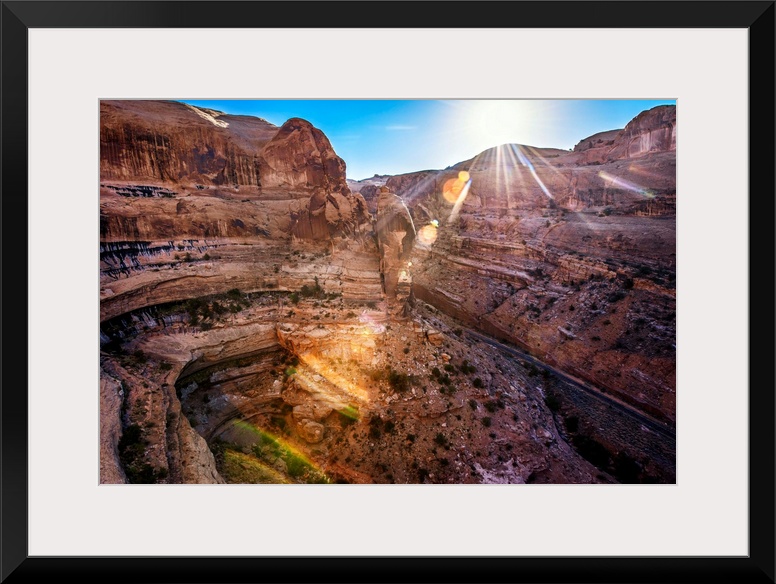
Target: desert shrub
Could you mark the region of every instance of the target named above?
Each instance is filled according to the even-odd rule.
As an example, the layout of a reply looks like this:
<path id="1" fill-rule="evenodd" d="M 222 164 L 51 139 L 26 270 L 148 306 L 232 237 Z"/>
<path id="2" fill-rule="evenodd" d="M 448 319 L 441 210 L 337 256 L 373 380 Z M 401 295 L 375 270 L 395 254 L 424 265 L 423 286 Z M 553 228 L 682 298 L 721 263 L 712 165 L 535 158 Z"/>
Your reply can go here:
<path id="1" fill-rule="evenodd" d="M 404 392 L 409 389 L 410 381 L 408 375 L 391 369 L 388 376 L 388 381 L 393 389 L 399 392 Z"/>
<path id="2" fill-rule="evenodd" d="M 303 460 L 298 457 L 294 456 L 288 456 L 285 460 L 287 466 L 288 474 L 292 477 L 297 478 L 303 475 L 306 470 L 308 466 Z"/>
<path id="3" fill-rule="evenodd" d="M 476 368 L 472 365 L 470 365 L 468 361 L 466 360 L 465 359 L 459 367 L 460 371 L 464 373 L 468 374 L 476 372 Z"/>
<path id="4" fill-rule="evenodd" d="M 485 385 L 484 384 L 481 378 L 478 377 L 474 379 L 472 383 L 475 388 L 481 388 Z"/>
<path id="5" fill-rule="evenodd" d="M 156 469 L 149 464 L 142 461 L 146 444 L 142 437 L 142 430 L 138 424 L 132 424 L 125 428 L 119 440 L 118 445 L 119 458 L 129 482 L 135 484 L 153 484 L 166 477 L 167 469 Z"/>
<path id="6" fill-rule="evenodd" d="M 610 295 L 607 296 L 607 300 L 611 303 L 617 302 L 622 299 L 626 297 L 626 293 L 620 290 L 608 294 Z"/>
<path id="7" fill-rule="evenodd" d="M 482 425 L 486 427 L 490 427 L 492 422 L 492 421 L 491 417 L 485 416 L 487 417 L 483 417 L 481 421 Z"/>

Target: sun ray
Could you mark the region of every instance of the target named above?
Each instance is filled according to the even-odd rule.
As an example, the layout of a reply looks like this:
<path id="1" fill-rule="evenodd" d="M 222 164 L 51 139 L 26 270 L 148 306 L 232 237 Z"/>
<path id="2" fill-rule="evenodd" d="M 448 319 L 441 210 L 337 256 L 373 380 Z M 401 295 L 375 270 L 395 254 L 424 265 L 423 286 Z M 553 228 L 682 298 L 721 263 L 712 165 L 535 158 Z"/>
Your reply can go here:
<path id="1" fill-rule="evenodd" d="M 549 199 L 553 199 L 555 198 L 539 177 L 532 163 L 522 151 L 522 146 L 517 145 L 516 150 L 517 157 L 521 164 L 527 168 L 540 188 Z"/>
<path id="2" fill-rule="evenodd" d="M 606 182 L 608 182 L 618 187 L 635 193 L 647 198 L 654 198 L 655 196 L 653 191 L 635 183 L 626 180 L 603 171 L 599 171 L 597 175 Z"/>

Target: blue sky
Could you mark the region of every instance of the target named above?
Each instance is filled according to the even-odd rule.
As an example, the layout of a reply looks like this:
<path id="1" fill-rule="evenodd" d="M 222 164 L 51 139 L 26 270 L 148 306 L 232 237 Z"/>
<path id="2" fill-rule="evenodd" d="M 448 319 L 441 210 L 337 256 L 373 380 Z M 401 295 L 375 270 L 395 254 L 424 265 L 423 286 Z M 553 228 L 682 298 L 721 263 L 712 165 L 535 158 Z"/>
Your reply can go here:
<path id="1" fill-rule="evenodd" d="M 362 179 L 378 174 L 398 174 L 420 170 L 444 168 L 473 157 L 485 149 L 505 143 L 519 143 L 538 147 L 571 148 L 582 139 L 601 131 L 621 128 L 640 112 L 662 104 L 676 104 L 674 100 L 339 100 L 181 100 L 193 105 L 215 109 L 226 113 L 257 116 L 279 126 L 292 116 L 308 120 L 326 134 L 338 155 L 346 161 L 348 179 Z"/>

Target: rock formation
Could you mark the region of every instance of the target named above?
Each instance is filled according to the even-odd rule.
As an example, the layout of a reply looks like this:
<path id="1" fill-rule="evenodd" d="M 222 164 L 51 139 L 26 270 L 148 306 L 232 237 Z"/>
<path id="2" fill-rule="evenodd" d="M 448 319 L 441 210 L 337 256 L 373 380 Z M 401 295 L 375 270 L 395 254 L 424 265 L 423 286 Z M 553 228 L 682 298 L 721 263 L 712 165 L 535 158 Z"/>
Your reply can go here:
<path id="1" fill-rule="evenodd" d="M 622 130 L 602 133 L 581 141 L 572 153 L 505 144 L 447 170 L 390 177 L 386 185 L 405 200 L 418 224 L 434 219 L 439 221 L 433 244 L 417 246 L 412 257 L 414 294 L 482 332 L 506 340 L 670 424 L 675 416 L 675 107 L 662 106 L 640 114 Z M 465 168 L 471 176 L 471 189 L 454 223 L 449 223 L 453 205 L 444 197 L 444 186 Z"/>
<path id="2" fill-rule="evenodd" d="M 509 357 L 473 334 L 505 339 L 562 371 L 592 383 L 641 412 L 670 423 L 673 419 L 675 120 L 669 110 L 645 112 L 621 131 L 596 135 L 570 152 L 513 145 L 498 147 L 449 169 L 358 182 L 363 195 L 350 192 L 343 163 L 321 131 L 295 117 L 278 128 L 263 120 L 170 102 L 112 101 L 101 104 L 100 266 L 101 374 L 101 481 L 176 483 L 263 482 L 597 482 L 674 480 L 670 443 L 646 440 L 627 416 L 581 394 L 550 368 L 538 370 L 528 358 Z M 472 181 L 462 200 L 462 172 Z M 459 198 L 455 214 L 450 192 Z"/>
<path id="3" fill-rule="evenodd" d="M 383 276 L 384 290 L 388 297 L 395 298 L 400 294 L 400 287 L 404 293 L 401 297 L 406 298 L 409 292 L 409 260 L 416 234 L 415 227 L 409 212 L 403 201 L 385 187 L 380 187 L 377 205 L 377 219 L 375 227 L 379 249 L 381 266 L 381 272 Z"/>

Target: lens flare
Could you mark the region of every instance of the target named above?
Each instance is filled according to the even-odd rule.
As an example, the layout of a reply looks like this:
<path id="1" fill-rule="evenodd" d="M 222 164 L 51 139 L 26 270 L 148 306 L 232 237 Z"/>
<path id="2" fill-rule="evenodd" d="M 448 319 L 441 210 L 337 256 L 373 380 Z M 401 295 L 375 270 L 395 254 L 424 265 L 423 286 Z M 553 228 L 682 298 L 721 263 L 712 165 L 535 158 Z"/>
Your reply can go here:
<path id="1" fill-rule="evenodd" d="M 620 188 L 636 193 L 650 199 L 655 197 L 655 194 L 650 190 L 631 182 L 602 171 L 597 174 L 601 178 Z"/>
<path id="2" fill-rule="evenodd" d="M 368 391 L 353 380 L 349 379 L 334 369 L 328 361 L 315 355 L 308 354 L 301 356 L 302 361 L 313 373 L 322 377 L 327 382 L 336 388 L 338 395 L 334 395 L 332 389 L 326 387 L 305 372 L 300 372 L 296 377 L 296 381 L 302 389 L 314 393 L 326 395 L 328 403 L 335 409 L 339 409 L 352 400 L 364 402 L 368 401 L 369 397 Z M 364 326 L 358 331 L 365 339 L 361 345 L 351 348 L 358 353 L 368 353 L 373 350 L 365 341 L 370 339 L 374 334 L 371 328 Z"/>
<path id="3" fill-rule="evenodd" d="M 442 193 L 445 200 L 446 201 L 451 204 L 455 204 L 461 192 L 464 187 L 465 183 L 458 178 L 454 179 L 449 179 L 444 183 Z"/>
<path id="4" fill-rule="evenodd" d="M 254 457 L 229 449 L 224 451 L 224 463 L 228 469 L 239 472 L 242 482 L 253 484 L 287 484 L 291 482 L 282 474 L 267 464 Z"/>
<path id="5" fill-rule="evenodd" d="M 464 183 L 468 182 L 470 178 L 470 176 L 469 172 L 465 171 L 461 171 L 458 175 L 458 180 Z"/>
<path id="6" fill-rule="evenodd" d="M 324 472 L 298 449 L 278 436 L 257 427 L 243 420 L 236 420 L 232 423 L 234 427 L 248 432 L 258 437 L 258 450 L 254 449 L 255 456 L 248 455 L 229 449 L 225 451 L 225 458 L 229 461 L 236 463 L 244 470 L 249 471 L 255 482 L 268 483 L 289 483 L 288 479 L 274 468 L 267 465 L 263 459 L 269 452 L 270 458 L 281 458 L 286 465 L 290 476 L 310 482 L 331 482 Z"/>
<path id="7" fill-rule="evenodd" d="M 438 226 L 433 222 L 426 225 L 419 230 L 417 237 L 418 242 L 426 246 L 429 246 L 436 242 L 437 236 Z"/>
<path id="8" fill-rule="evenodd" d="M 553 199 L 555 198 L 540 178 L 534 166 L 524 153 L 519 145 L 512 145 L 516 150 L 517 157 L 520 163 L 527 168 L 537 184 L 548 198 Z"/>
<path id="9" fill-rule="evenodd" d="M 460 212 L 460 210 L 468 194 L 472 182 L 470 178 L 469 181 L 465 183 L 454 205 L 450 215 L 448 218 L 448 223 L 451 224 L 456 220 Z"/>

